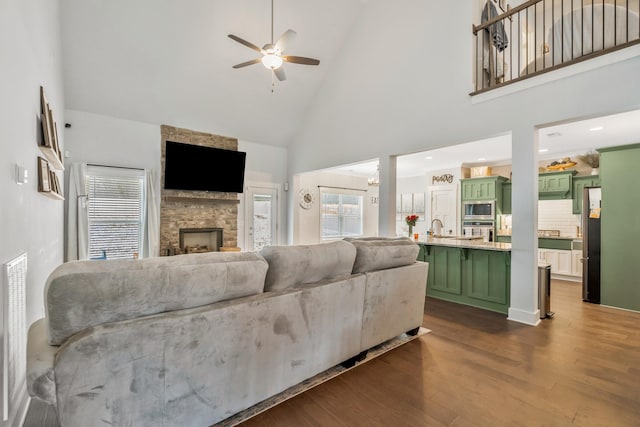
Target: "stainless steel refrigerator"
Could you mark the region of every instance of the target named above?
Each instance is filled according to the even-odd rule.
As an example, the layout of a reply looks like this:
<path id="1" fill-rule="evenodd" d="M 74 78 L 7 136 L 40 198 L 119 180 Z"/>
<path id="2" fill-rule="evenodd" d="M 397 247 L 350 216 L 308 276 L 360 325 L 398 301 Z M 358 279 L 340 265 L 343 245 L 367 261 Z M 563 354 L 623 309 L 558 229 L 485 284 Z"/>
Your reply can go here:
<path id="1" fill-rule="evenodd" d="M 582 264 L 583 274 L 582 278 L 583 290 L 583 301 L 594 303 L 600 303 L 600 277 L 601 255 L 601 187 L 588 187 L 583 189 L 582 227 L 583 231 L 583 249 Z"/>

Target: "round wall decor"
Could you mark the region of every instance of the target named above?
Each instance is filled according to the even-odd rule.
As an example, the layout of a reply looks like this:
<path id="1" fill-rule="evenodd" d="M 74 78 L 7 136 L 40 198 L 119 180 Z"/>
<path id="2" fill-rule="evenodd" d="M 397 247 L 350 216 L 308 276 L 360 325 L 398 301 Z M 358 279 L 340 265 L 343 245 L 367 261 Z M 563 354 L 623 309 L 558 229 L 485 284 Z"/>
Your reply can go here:
<path id="1" fill-rule="evenodd" d="M 314 195 L 310 190 L 306 188 L 302 188 L 299 192 L 299 203 L 302 208 L 307 209 L 311 208 L 315 200 L 315 196 Z"/>

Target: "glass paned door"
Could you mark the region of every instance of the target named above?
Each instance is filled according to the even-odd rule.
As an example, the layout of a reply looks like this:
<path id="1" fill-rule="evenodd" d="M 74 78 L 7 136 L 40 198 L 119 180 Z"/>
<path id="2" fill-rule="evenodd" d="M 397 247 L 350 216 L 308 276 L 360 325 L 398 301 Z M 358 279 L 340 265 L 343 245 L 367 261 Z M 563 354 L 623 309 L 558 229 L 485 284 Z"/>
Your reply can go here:
<path id="1" fill-rule="evenodd" d="M 246 233 L 247 246 L 248 250 L 258 251 L 265 246 L 277 244 L 277 189 L 271 188 L 249 187 L 247 192 Z"/>

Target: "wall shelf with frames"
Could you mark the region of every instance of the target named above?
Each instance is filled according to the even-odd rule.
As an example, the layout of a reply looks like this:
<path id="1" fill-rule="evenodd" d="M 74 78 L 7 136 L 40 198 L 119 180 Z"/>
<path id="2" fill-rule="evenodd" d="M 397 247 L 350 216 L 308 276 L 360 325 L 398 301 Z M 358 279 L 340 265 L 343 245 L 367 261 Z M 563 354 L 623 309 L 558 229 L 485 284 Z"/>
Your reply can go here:
<path id="1" fill-rule="evenodd" d="M 43 133 L 42 144 L 38 144 L 40 149 L 47 159 L 54 170 L 64 170 L 62 155 L 58 137 L 57 124 L 54 119 L 53 113 L 51 109 L 48 101 L 44 92 L 44 88 L 40 85 L 41 116 L 41 120 Z"/>
<path id="2" fill-rule="evenodd" d="M 40 85 L 41 122 L 43 134 L 42 139 L 42 143 L 37 145 L 45 157 L 38 156 L 37 161 L 38 192 L 48 197 L 58 200 L 64 200 L 62 187 L 56 171 L 63 171 L 64 167 L 63 163 L 62 152 L 58 138 L 57 127 L 51 108 L 44 92 L 44 88 Z"/>
<path id="3" fill-rule="evenodd" d="M 60 200 L 64 200 L 64 196 L 62 194 L 62 188 L 56 172 L 50 166 L 50 162 L 42 157 L 38 157 L 38 163 L 37 167 L 38 173 L 38 192 L 54 199 Z"/>

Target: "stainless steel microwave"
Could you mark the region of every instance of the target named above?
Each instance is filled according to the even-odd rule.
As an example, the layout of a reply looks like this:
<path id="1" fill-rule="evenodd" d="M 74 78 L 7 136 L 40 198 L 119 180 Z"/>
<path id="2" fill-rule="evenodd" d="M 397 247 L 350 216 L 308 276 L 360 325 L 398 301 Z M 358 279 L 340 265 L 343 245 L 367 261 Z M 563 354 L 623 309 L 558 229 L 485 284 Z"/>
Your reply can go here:
<path id="1" fill-rule="evenodd" d="M 464 201 L 463 204 L 463 219 L 466 220 L 476 219 L 489 220 L 495 220 L 495 201 Z"/>

